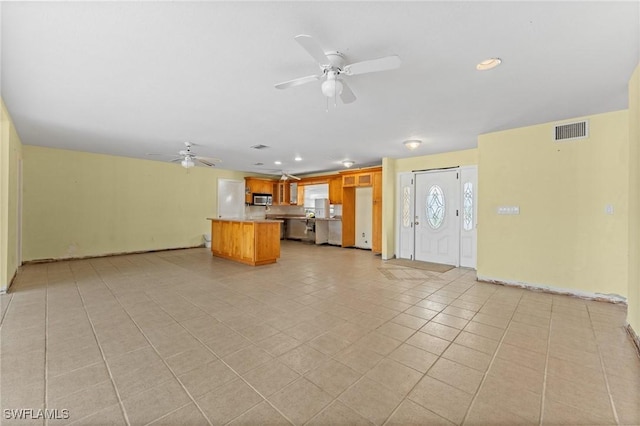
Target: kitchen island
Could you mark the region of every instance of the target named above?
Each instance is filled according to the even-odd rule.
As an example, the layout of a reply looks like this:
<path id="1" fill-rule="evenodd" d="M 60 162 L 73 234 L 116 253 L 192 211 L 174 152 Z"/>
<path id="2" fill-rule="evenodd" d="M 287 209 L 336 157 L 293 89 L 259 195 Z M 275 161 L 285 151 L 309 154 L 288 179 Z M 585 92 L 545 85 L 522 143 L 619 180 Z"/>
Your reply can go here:
<path id="1" fill-rule="evenodd" d="M 264 220 L 207 218 L 211 223 L 211 250 L 213 255 L 254 266 L 275 263 L 280 256 L 280 228 L 282 220 Z"/>

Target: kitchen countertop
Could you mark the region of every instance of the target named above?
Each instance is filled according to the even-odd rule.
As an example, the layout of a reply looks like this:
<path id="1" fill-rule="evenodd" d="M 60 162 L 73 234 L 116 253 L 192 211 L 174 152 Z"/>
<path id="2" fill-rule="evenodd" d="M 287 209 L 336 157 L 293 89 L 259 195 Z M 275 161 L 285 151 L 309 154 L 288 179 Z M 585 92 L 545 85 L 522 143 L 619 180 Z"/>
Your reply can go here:
<path id="1" fill-rule="evenodd" d="M 318 220 L 331 221 L 341 221 L 341 217 L 328 218 L 308 217 L 300 215 L 267 215 L 267 220 L 272 219 L 277 219 L 286 220 L 290 219 L 303 220 L 312 219 L 318 221 Z"/>
<path id="2" fill-rule="evenodd" d="M 265 223 L 282 222 L 282 220 L 274 219 L 252 219 L 230 218 L 207 218 L 207 220 L 223 221 L 232 222 L 244 222 L 261 223 Z"/>

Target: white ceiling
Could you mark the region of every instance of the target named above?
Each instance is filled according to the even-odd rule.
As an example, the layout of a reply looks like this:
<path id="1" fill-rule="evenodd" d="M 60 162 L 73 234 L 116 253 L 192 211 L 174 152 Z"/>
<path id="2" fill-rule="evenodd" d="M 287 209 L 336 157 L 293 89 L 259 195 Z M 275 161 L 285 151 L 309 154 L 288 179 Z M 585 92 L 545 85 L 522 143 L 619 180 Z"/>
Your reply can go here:
<path id="1" fill-rule="evenodd" d="M 476 147 L 477 134 L 627 108 L 627 82 L 640 57 L 639 2 L 262 2 L 1 2 L 1 91 L 23 143 L 28 144 L 151 159 L 146 153 L 173 153 L 183 148 L 183 141 L 193 141 L 197 154 L 222 158 L 221 168 L 258 172 L 280 168 L 294 174 L 339 169 L 341 160 L 352 159 L 359 166 L 379 164 L 382 158 L 430 154 Z M 346 77 L 357 99 L 353 104 L 328 104 L 317 82 L 280 91 L 273 87 L 277 83 L 319 72 L 316 63 L 293 39 L 298 34 L 310 34 L 327 50 L 343 51 L 349 63 L 395 54 L 403 59 L 399 70 Z M 474 65 L 489 57 L 502 57 L 503 65 L 491 71 L 477 72 Z M 422 139 L 423 145 L 411 154 L 401 145 L 405 139 Z M 248 147 L 263 143 L 271 148 L 259 151 Z M 304 160 L 293 162 L 296 154 Z"/>

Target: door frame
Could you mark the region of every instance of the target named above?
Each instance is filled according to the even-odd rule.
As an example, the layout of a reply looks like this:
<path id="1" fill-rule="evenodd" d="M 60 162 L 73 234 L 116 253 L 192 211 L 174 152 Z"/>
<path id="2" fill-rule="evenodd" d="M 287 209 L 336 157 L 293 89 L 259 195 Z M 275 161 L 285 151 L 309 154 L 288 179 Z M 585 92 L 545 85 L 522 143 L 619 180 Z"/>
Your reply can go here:
<path id="1" fill-rule="evenodd" d="M 396 231 L 395 242 L 395 257 L 413 260 L 415 259 L 415 219 L 416 197 L 416 175 L 420 173 L 456 170 L 460 173 L 459 186 L 460 184 L 459 199 L 460 220 L 458 220 L 458 233 L 459 245 L 456 266 L 461 266 L 462 252 L 462 223 L 461 216 L 463 213 L 463 185 L 462 172 L 470 170 L 475 172 L 474 205 L 474 228 L 475 232 L 473 249 L 476 262 L 477 262 L 477 232 L 478 192 L 477 165 L 459 166 L 417 170 L 413 170 L 409 172 L 399 172 L 396 176 L 396 199 L 395 226 Z M 406 180 L 410 178 L 411 196 L 410 206 L 411 228 L 411 241 L 403 241 L 402 221 L 403 213 L 403 187 L 407 185 Z M 402 248 L 405 243 L 410 249 L 410 256 L 406 258 L 406 253 L 403 253 Z M 477 269 L 477 263 L 473 266 L 464 266 Z M 408 237 L 408 233 L 404 232 L 405 237 Z"/>

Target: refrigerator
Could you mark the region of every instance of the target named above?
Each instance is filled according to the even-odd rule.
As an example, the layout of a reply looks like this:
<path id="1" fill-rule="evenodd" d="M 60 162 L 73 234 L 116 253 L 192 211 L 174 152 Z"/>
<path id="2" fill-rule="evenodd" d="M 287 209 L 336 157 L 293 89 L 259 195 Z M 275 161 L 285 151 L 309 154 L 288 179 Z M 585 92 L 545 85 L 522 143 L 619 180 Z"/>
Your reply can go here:
<path id="1" fill-rule="evenodd" d="M 319 199 L 315 199 L 315 217 L 318 218 L 329 218 L 330 216 L 330 208 L 329 199 L 327 198 L 321 198 Z"/>

